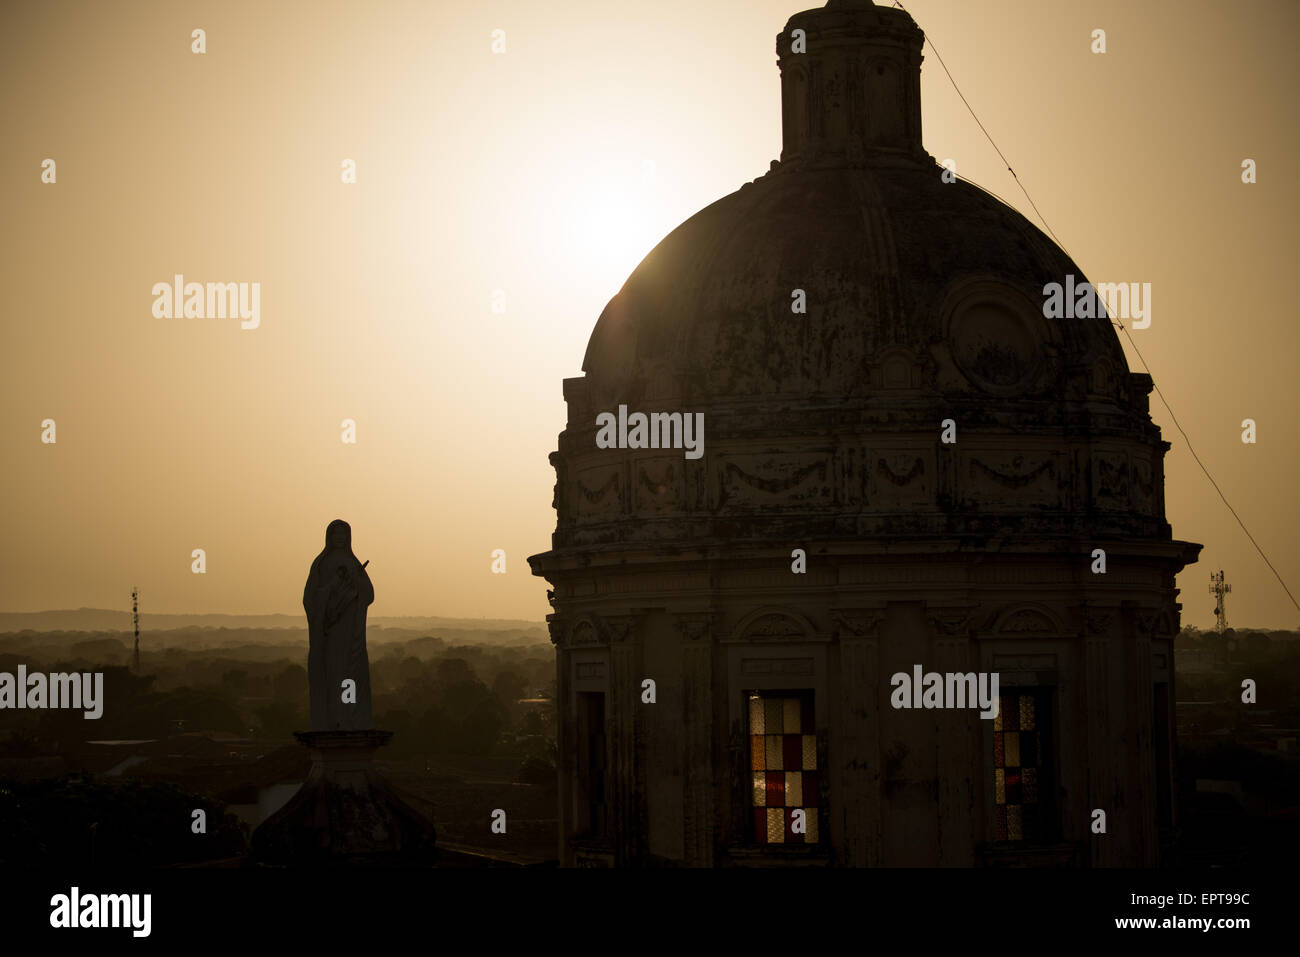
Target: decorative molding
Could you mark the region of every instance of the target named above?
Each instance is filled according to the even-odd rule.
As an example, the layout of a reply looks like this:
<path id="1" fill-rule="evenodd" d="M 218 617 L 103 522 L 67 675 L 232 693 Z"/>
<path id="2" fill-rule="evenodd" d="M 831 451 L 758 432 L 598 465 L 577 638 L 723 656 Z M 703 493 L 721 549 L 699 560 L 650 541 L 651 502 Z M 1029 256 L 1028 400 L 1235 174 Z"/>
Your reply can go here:
<path id="1" fill-rule="evenodd" d="M 800 485 L 815 472 L 819 473 L 818 477 L 824 481 L 828 470 L 828 461 L 824 459 L 794 470 L 788 477 L 780 479 L 765 479 L 747 472 L 730 460 L 724 464 L 724 474 L 728 476 L 734 475 L 751 488 L 768 493 L 776 493 L 788 491 Z"/>
<path id="2" fill-rule="evenodd" d="M 651 477 L 644 465 L 639 465 L 637 469 L 638 477 L 641 486 L 652 494 L 657 495 L 675 491 L 677 479 L 676 467 L 670 462 L 666 467 L 666 472 L 661 480 L 657 480 Z"/>
<path id="3" fill-rule="evenodd" d="M 1033 483 L 1045 472 L 1051 477 L 1055 477 L 1054 459 L 1049 458 L 1036 467 L 1024 472 L 1017 474 L 998 471 L 977 458 L 971 458 L 970 463 L 970 472 L 973 478 L 977 468 L 1006 488 L 1011 489 L 1021 489 Z M 1019 470 L 1022 459 L 1020 455 L 1013 460 L 1013 467 Z"/>
<path id="4" fill-rule="evenodd" d="M 600 618 L 602 630 L 607 640 L 612 644 L 619 644 L 633 641 L 637 637 L 639 629 L 638 625 L 642 616 L 637 614 L 604 616 Z"/>
<path id="5" fill-rule="evenodd" d="M 915 354 L 903 347 L 895 345 L 884 350 L 874 357 L 868 368 L 872 388 L 888 390 L 914 390 L 920 387 L 926 379 L 926 370 Z"/>
<path id="6" fill-rule="evenodd" d="M 1025 633 L 1036 632 L 1055 633 L 1056 629 L 1053 622 L 1045 615 L 1039 612 L 1027 609 L 1022 609 L 1007 616 L 1000 622 L 998 630 L 1001 633 Z"/>
<path id="7" fill-rule="evenodd" d="M 1150 463 L 1135 459 L 1132 463 L 1132 477 L 1134 488 L 1139 491 L 1144 499 L 1152 499 L 1156 493 L 1157 482 Z"/>
<path id="8" fill-rule="evenodd" d="M 1076 613 L 1084 628 L 1083 637 L 1104 637 L 1107 633 L 1119 610 L 1118 608 L 1109 606 L 1099 606 L 1092 602 L 1087 600 L 1076 606 L 1072 606 L 1071 611 Z"/>
<path id="9" fill-rule="evenodd" d="M 816 635 L 812 623 L 795 611 L 776 607 L 766 607 L 756 609 L 743 617 L 731 634 L 730 641 L 801 641 L 814 639 Z"/>
<path id="10" fill-rule="evenodd" d="M 566 627 L 564 618 L 558 614 L 548 614 L 546 620 L 550 639 L 553 645 L 562 646 L 566 643 L 564 640 Z"/>
<path id="11" fill-rule="evenodd" d="M 1030 605 L 1016 605 L 1008 607 L 996 616 L 992 631 L 995 635 L 1008 636 L 1023 636 L 1059 637 L 1065 634 L 1055 615 L 1043 607 Z"/>
<path id="12" fill-rule="evenodd" d="M 576 481 L 577 487 L 587 502 L 600 505 L 608 492 L 613 489 L 617 498 L 620 475 L 615 471 L 602 485 L 594 489 L 590 488 L 580 479 Z"/>
<path id="13" fill-rule="evenodd" d="M 604 644 L 597 626 L 592 619 L 585 617 L 575 623 L 569 635 L 568 646 L 575 647 L 598 645 Z"/>
<path id="14" fill-rule="evenodd" d="M 900 474 L 893 469 L 884 457 L 878 457 L 876 470 L 893 484 L 900 487 L 911 484 L 915 479 L 925 473 L 925 464 L 922 457 L 909 454 L 891 456 L 896 465 L 911 460 L 910 468 L 904 473 Z"/>
<path id="15" fill-rule="evenodd" d="M 884 621 L 883 609 L 833 609 L 830 613 L 831 618 L 836 627 L 838 637 L 877 638 L 880 624 Z"/>
<path id="16" fill-rule="evenodd" d="M 1041 303 L 1032 302 L 1022 291 L 1004 282 L 981 277 L 958 282 L 947 294 L 941 307 L 946 338 L 952 359 L 965 378 L 983 391 L 1000 396 L 1015 395 L 1032 385 L 1044 372 L 1045 356 L 1040 331 L 1044 325 L 1041 320 Z"/>
<path id="17" fill-rule="evenodd" d="M 1126 508 L 1129 503 L 1129 468 L 1126 456 L 1121 452 L 1098 452 L 1093 456 L 1094 502 L 1106 508 Z"/>
<path id="18" fill-rule="evenodd" d="M 978 606 L 974 605 L 965 606 L 926 606 L 926 617 L 936 635 L 940 637 L 969 637 Z"/>
<path id="19" fill-rule="evenodd" d="M 683 640 L 688 643 L 708 643 L 711 639 L 716 617 L 713 613 L 706 612 L 702 613 L 685 613 L 673 615 L 673 625 Z"/>
<path id="20" fill-rule="evenodd" d="M 1138 633 L 1144 637 L 1150 637 L 1156 634 L 1163 610 L 1161 609 L 1140 608 L 1134 610 L 1134 621 Z"/>
<path id="21" fill-rule="evenodd" d="M 1090 612 L 1085 612 L 1084 618 L 1088 634 L 1093 635 L 1103 634 L 1107 631 L 1114 615 L 1110 613 Z"/>
<path id="22" fill-rule="evenodd" d="M 758 638 L 801 638 L 806 634 L 795 620 L 787 615 L 774 613 L 762 616 L 751 623 L 745 632 L 744 637 L 751 639 Z"/>

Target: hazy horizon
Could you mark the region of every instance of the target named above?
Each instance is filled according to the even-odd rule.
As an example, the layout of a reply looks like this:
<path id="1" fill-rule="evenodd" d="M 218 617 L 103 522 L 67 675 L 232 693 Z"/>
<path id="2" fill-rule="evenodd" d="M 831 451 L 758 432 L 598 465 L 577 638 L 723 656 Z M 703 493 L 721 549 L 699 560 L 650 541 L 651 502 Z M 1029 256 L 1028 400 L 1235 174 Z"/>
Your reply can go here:
<path id="1" fill-rule="evenodd" d="M 0 635 L 26 631 L 45 632 L 68 631 L 99 631 L 128 634 L 133 630 L 130 610 L 94 608 L 52 609 L 29 612 L 0 612 Z M 141 634 L 197 628 L 236 630 L 289 630 L 306 632 L 307 622 L 303 614 L 274 613 L 253 615 L 229 613 L 171 613 L 147 614 L 142 612 L 140 616 Z M 368 628 L 378 630 L 441 630 L 449 632 L 472 631 L 527 631 L 547 635 L 544 619 L 480 618 L 456 618 L 441 616 L 367 616 Z"/>

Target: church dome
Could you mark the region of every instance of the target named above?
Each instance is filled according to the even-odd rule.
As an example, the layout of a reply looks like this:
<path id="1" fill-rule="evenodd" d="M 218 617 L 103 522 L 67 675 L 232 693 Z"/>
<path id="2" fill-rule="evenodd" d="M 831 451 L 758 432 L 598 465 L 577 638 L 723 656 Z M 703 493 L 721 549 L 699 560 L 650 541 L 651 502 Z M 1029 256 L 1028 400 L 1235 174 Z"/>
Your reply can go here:
<path id="1" fill-rule="evenodd" d="M 583 364 L 595 397 L 606 398 L 648 379 L 695 402 L 781 395 L 837 404 L 859 404 L 896 387 L 974 399 L 983 409 L 992 398 L 1083 396 L 1088 378 L 1124 405 L 1126 362 L 1107 318 L 1050 319 L 1043 317 L 1044 285 L 1085 282 L 1081 272 L 1057 246 L 1013 208 L 940 168 L 921 143 L 920 70 L 923 33 L 906 12 L 860 0 L 833 0 L 824 7 L 795 14 L 776 40 L 782 87 L 783 151 L 769 173 L 692 216 L 651 251 L 604 310 L 592 334 Z"/>
<path id="2" fill-rule="evenodd" d="M 792 16 L 776 42 L 782 81 L 783 151 L 768 173 L 693 215 L 651 251 L 600 315 L 586 350 L 582 377 L 565 380 L 570 422 L 556 456 L 557 548 L 678 540 L 736 542 L 806 537 L 987 541 L 1024 529 L 1037 542 L 1110 534 L 1168 539 L 1160 481 L 1164 446 L 1148 414 L 1149 376 L 1130 373 L 1109 318 L 1047 318 L 1044 288 L 1055 282 L 1067 290 L 1087 281 L 1067 255 L 1022 215 L 985 191 L 949 175 L 921 145 L 920 69 L 923 34 L 907 13 L 868 2 L 833 2 Z M 702 463 L 665 449 L 602 444 L 597 422 L 621 408 L 703 414 L 705 450 Z"/>

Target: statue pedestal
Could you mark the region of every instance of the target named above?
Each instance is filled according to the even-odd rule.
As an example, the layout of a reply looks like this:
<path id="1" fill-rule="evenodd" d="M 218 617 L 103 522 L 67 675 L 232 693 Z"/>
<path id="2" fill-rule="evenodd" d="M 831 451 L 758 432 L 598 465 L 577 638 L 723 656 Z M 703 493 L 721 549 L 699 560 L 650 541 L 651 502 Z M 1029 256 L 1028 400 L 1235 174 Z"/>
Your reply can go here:
<path id="1" fill-rule="evenodd" d="M 435 831 L 431 822 L 403 801 L 374 770 L 373 754 L 391 738 L 392 732 L 376 730 L 295 732 L 295 737 L 311 751 L 312 765 L 307 780 L 287 804 L 260 825 L 252 835 L 252 856 L 260 863 L 288 866 L 342 864 L 418 865 L 433 863 Z"/>

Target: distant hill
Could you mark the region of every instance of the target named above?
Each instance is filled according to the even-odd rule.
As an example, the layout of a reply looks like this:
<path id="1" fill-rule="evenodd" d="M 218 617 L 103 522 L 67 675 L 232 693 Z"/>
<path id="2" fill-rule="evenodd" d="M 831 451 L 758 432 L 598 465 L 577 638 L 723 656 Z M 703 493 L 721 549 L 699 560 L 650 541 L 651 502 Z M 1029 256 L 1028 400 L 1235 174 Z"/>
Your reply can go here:
<path id="1" fill-rule="evenodd" d="M 73 610 L 55 610 L 35 612 L 0 612 L 0 633 L 30 631 L 47 632 L 51 631 L 128 632 L 132 630 L 131 612 L 106 609 L 81 608 Z M 196 614 L 162 615 L 141 613 L 141 632 L 194 628 L 257 629 L 279 629 L 306 630 L 304 615 L 272 614 L 260 615 Z M 372 616 L 367 619 L 370 626 L 418 631 L 481 631 L 546 633 L 545 623 L 539 621 L 483 618 L 475 619 L 410 616 Z"/>

